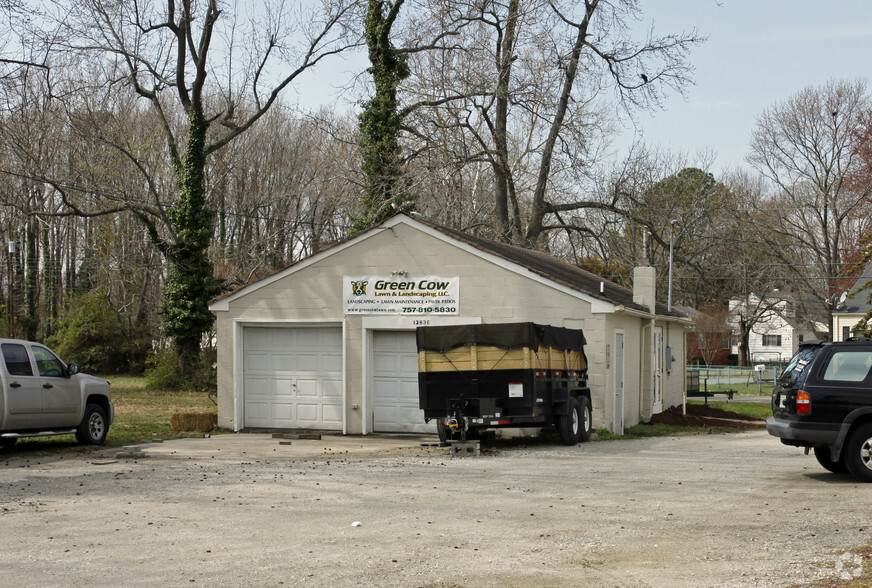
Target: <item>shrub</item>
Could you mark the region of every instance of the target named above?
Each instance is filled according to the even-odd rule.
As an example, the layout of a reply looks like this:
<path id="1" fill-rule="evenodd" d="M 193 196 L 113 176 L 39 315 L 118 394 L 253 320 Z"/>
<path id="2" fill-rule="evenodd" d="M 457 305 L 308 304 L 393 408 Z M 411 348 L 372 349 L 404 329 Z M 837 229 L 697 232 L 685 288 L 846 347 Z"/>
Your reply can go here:
<path id="1" fill-rule="evenodd" d="M 214 349 L 206 349 L 201 351 L 200 362 L 195 374 L 187 374 L 183 372 L 175 348 L 167 347 L 154 352 L 149 356 L 145 373 L 146 379 L 146 387 L 150 390 L 183 391 L 213 391 L 217 388 L 216 373 L 213 366 L 215 362 L 217 353 Z"/>
<path id="2" fill-rule="evenodd" d="M 106 295 L 98 292 L 89 292 L 76 297 L 56 323 L 57 331 L 47 342 L 67 362 L 80 364 L 82 371 L 104 374 L 142 374 L 146 358 L 151 347 L 151 341 L 146 327 L 129 318 L 119 314 L 113 310 Z"/>

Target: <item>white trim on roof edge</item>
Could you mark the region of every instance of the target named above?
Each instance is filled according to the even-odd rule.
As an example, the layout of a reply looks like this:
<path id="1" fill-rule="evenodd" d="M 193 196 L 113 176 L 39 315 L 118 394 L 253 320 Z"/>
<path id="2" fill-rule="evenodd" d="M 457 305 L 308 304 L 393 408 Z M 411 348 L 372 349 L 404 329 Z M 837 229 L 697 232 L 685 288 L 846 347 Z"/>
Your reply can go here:
<path id="1" fill-rule="evenodd" d="M 565 286 L 531 271 L 524 266 L 484 251 L 472 245 L 461 241 L 403 214 L 399 214 L 345 242 L 303 259 L 284 269 L 238 290 L 210 304 L 209 309 L 214 312 L 229 311 L 229 303 L 237 299 L 318 262 L 376 235 L 379 230 L 389 230 L 398 225 L 404 224 L 507 270 L 574 297 L 590 304 L 592 314 L 614 313 L 617 309 L 615 304 L 588 295 L 578 290 Z"/>

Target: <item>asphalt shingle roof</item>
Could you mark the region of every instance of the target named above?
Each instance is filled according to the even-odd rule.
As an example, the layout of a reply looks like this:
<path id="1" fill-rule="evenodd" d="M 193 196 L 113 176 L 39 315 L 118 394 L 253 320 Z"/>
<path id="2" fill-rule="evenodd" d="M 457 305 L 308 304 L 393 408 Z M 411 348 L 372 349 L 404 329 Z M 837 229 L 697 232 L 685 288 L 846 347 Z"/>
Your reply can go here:
<path id="1" fill-rule="evenodd" d="M 869 295 L 872 294 L 871 290 L 860 291 L 860 288 L 872 280 L 872 262 L 865 269 L 851 290 L 850 290 L 843 309 L 838 309 L 833 313 L 856 314 L 864 314 L 872 308 L 872 304 L 868 302 Z"/>
<path id="2" fill-rule="evenodd" d="M 545 278 L 595 298 L 644 312 L 650 311 L 647 307 L 634 302 L 632 290 L 540 251 L 524 248 L 479 237 L 427 221 L 417 220 L 458 241 L 466 243 L 484 252 L 494 255 L 521 266 Z M 657 314 L 678 317 L 684 316 L 675 310 L 669 312 L 666 305 L 657 303 Z"/>
<path id="3" fill-rule="evenodd" d="M 453 239 L 522 267 L 546 279 L 597 299 L 642 312 L 650 312 L 647 307 L 634 302 L 632 290 L 540 251 L 528 249 L 479 237 L 416 217 L 414 221 L 427 226 Z M 684 314 L 674 309 L 670 312 L 665 304 L 657 303 L 656 310 L 658 315 L 683 318 Z M 354 239 L 351 237 L 329 245 L 317 253 L 322 254 L 339 245 Z M 237 290 L 217 297 L 213 302 L 235 294 Z M 298 261 L 270 275 L 286 270 L 301 262 Z M 375 230 L 381 225 L 377 225 L 364 232 Z M 249 287 L 258 282 L 252 282 L 239 290 Z M 404 214 L 396 216 L 411 218 Z"/>

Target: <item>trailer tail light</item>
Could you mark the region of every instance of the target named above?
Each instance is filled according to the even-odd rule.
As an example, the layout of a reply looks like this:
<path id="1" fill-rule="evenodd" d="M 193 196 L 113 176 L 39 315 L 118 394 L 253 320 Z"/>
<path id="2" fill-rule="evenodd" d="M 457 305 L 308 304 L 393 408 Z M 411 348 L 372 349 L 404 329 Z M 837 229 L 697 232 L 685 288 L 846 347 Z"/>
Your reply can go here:
<path id="1" fill-rule="evenodd" d="M 796 403 L 796 414 L 808 414 L 811 412 L 811 408 L 810 395 L 806 392 L 801 390 L 797 392 Z"/>

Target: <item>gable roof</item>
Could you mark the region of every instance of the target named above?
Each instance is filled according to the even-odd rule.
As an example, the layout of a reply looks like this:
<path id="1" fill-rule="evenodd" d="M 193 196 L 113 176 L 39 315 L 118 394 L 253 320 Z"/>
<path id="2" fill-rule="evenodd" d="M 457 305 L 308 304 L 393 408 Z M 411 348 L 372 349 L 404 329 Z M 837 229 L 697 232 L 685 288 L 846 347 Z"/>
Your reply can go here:
<path id="1" fill-rule="evenodd" d="M 872 280 L 872 263 L 869 263 L 854 285 L 849 292 L 843 307 L 838 307 L 833 314 L 864 314 L 872 308 L 872 304 L 868 300 L 872 291 L 868 290 L 861 291 L 862 287 Z"/>
<path id="2" fill-rule="evenodd" d="M 647 313 L 650 311 L 646 306 L 633 302 L 633 291 L 594 273 L 568 263 L 543 252 L 491 240 L 476 236 L 420 219 L 416 219 L 428 226 L 458 241 L 469 244 L 478 249 L 519 265 L 532 272 L 551 281 L 561 284 L 586 295 L 631 309 Z M 674 310 L 669 313 L 665 304 L 657 303 L 657 314 L 683 318 L 682 314 Z"/>
<path id="3" fill-rule="evenodd" d="M 425 220 L 418 216 L 414 218 L 400 213 L 356 235 L 335 243 L 310 256 L 292 264 L 283 269 L 234 291 L 215 298 L 210 306 L 214 310 L 224 310 L 225 304 L 217 304 L 221 301 L 227 302 L 249 291 L 259 288 L 301 268 L 376 234 L 378 230 L 404 224 L 460 245 L 474 253 L 500 258 L 507 269 L 523 269 L 543 279 L 588 297 L 649 315 L 649 309 L 645 306 L 634 302 L 632 290 L 544 253 L 479 237 Z M 683 315 L 675 310 L 668 312 L 665 304 L 658 303 L 656 309 L 658 315 L 684 319 Z"/>

